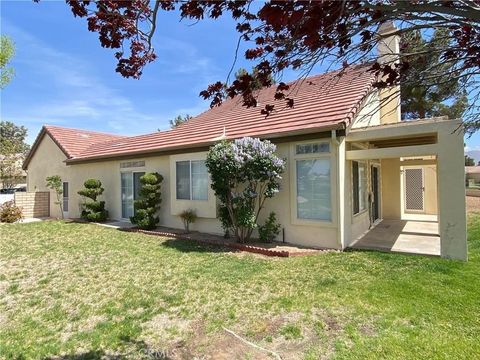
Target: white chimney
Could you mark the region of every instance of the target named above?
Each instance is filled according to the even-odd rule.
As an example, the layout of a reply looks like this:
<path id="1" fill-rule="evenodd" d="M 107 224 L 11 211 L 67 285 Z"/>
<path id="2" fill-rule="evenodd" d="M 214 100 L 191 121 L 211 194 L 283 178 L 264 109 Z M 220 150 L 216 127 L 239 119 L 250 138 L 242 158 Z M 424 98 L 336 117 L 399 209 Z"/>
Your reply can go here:
<path id="1" fill-rule="evenodd" d="M 399 61 L 400 49 L 400 37 L 398 34 L 398 29 L 391 20 L 382 24 L 379 28 L 377 34 L 379 38 L 377 46 L 378 58 L 378 62 L 381 64 L 390 64 L 391 66 Z M 380 106 L 380 121 L 382 124 L 399 122 L 401 121 L 401 115 L 400 86 L 395 86 L 379 90 Z"/>
<path id="2" fill-rule="evenodd" d="M 398 34 L 398 29 L 391 20 L 384 23 L 379 27 L 378 32 L 379 41 L 377 46 L 378 58 L 379 63 L 385 63 L 398 61 L 399 56 L 400 52 L 400 37 Z"/>

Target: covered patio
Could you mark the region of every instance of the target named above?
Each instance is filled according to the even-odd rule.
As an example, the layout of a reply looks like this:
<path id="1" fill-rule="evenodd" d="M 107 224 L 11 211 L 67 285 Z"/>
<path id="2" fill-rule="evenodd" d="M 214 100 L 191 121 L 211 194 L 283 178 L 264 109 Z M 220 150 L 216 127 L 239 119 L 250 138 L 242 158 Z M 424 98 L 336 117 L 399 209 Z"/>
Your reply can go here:
<path id="1" fill-rule="evenodd" d="M 401 122 L 351 129 L 346 138 L 347 144 L 346 160 L 378 164 L 380 174 L 377 187 L 378 196 L 374 195 L 373 199 L 380 198 L 379 215 L 374 217 L 369 230 L 357 237 L 347 247 L 357 249 L 365 249 L 441 256 L 447 258 L 466 260 L 467 256 L 464 172 L 463 132 L 461 130 L 461 120 L 440 119 L 433 119 Z"/>
<path id="2" fill-rule="evenodd" d="M 382 220 L 349 247 L 353 249 L 374 250 L 389 252 L 441 256 L 440 245 L 440 238 L 438 228 L 438 222 L 432 221 L 393 220 L 392 220 Z"/>

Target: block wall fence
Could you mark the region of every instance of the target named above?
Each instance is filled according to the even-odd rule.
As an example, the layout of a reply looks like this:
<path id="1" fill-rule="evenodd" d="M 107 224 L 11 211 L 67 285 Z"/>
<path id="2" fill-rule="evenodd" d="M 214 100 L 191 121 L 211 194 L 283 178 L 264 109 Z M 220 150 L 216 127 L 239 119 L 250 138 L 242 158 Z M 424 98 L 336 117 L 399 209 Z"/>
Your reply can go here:
<path id="1" fill-rule="evenodd" d="M 14 199 L 16 205 L 22 208 L 22 213 L 25 218 L 44 217 L 49 217 L 50 215 L 49 207 L 50 193 L 48 192 L 16 192 Z"/>

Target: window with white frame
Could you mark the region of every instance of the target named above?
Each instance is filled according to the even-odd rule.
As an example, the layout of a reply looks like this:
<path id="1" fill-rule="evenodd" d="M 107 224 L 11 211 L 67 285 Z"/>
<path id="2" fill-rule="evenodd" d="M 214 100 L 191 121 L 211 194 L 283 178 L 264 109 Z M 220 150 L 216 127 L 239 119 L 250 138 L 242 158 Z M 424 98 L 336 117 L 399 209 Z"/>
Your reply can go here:
<path id="1" fill-rule="evenodd" d="M 365 210 L 367 205 L 367 164 L 364 162 L 352 161 L 352 172 L 353 210 L 353 214 L 357 214 Z"/>
<path id="2" fill-rule="evenodd" d="M 69 183 L 67 182 L 63 182 L 63 210 L 64 212 L 68 212 L 69 210 Z"/>
<path id="3" fill-rule="evenodd" d="M 189 160 L 185 161 L 176 161 L 176 198 L 180 200 L 208 200 L 208 172 L 204 160 Z"/>
<path id="4" fill-rule="evenodd" d="M 297 218 L 305 220 L 328 221 L 332 221 L 331 184 L 331 168 L 330 145 L 328 142 L 318 142 L 314 143 L 296 144 L 295 151 L 296 194 L 296 206 Z"/>

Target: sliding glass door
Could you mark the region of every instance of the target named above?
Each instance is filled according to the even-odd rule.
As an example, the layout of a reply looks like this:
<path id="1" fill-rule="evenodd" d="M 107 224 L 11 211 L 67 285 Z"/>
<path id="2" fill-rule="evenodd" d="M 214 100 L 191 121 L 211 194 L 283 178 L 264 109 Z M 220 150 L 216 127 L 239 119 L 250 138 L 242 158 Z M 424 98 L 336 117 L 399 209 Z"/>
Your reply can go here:
<path id="1" fill-rule="evenodd" d="M 121 172 L 121 198 L 122 214 L 122 218 L 128 219 L 130 217 L 134 215 L 134 200 L 138 200 L 141 187 L 140 178 L 146 173 L 142 172 Z"/>

